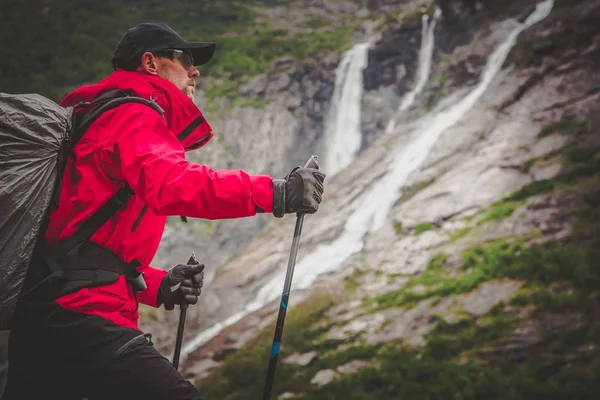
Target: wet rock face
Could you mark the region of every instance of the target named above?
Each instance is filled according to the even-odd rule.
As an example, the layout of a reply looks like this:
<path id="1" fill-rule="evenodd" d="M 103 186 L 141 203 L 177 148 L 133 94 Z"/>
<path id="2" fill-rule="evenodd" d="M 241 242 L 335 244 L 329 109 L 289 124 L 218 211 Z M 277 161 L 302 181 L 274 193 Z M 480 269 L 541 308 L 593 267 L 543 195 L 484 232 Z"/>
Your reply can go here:
<path id="1" fill-rule="evenodd" d="M 375 90 L 382 86 L 387 86 L 391 85 L 396 86 L 399 92 L 410 90 L 410 80 L 402 78 L 414 76 L 418 63 L 418 51 L 420 46 L 421 36 L 421 23 L 384 32 L 381 39 L 374 43 L 373 47 L 369 50 L 368 59 L 368 65 L 363 72 L 363 83 L 365 91 Z"/>

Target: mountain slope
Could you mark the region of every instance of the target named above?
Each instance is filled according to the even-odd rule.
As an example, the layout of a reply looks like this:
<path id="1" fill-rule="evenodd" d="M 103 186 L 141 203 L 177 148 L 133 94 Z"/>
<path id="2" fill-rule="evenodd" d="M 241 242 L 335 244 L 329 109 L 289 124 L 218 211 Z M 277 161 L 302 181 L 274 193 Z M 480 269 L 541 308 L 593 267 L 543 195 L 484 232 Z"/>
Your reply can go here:
<path id="1" fill-rule="evenodd" d="M 455 46 L 451 53 L 436 46 L 434 68 L 418 104 L 402 116 L 392 135 L 377 137 L 349 168 L 329 181 L 327 198 L 320 213 L 306 220 L 291 301 L 293 312 L 286 327 L 282 346 L 283 358 L 297 354 L 278 366 L 276 393 L 297 393 L 299 398 L 370 398 L 373 394 L 390 398 L 448 398 L 458 393 L 465 398 L 477 398 L 485 393 L 492 398 L 567 397 L 591 398 L 597 391 L 597 293 L 598 139 L 595 112 L 598 108 L 597 49 L 599 5 L 591 0 L 568 5 L 557 1 L 548 17 L 521 32 L 501 68 L 459 120 L 442 130 L 419 165 L 406 178 L 389 214 L 364 239 L 362 249 L 314 281 L 313 270 L 320 270 L 319 257 L 310 262 L 312 252 L 340 237 L 346 221 L 362 206 L 360 201 L 386 174 L 388 163 L 457 111 L 490 70 L 490 57 L 531 14 L 533 5 L 523 4 L 510 19 L 501 13 L 474 28 L 466 42 Z M 271 279 L 285 269 L 294 222 L 292 217 L 272 223 L 221 268 L 204 295 L 205 310 L 198 310 L 193 325 L 208 328 L 246 308 L 250 313 L 189 354 L 185 372 L 203 386 L 209 398 L 256 398 L 261 390 L 282 279 Z M 256 302 L 273 282 L 272 299 L 261 306 Z M 442 18 L 436 37 L 442 38 L 452 24 Z M 212 376 L 205 373 L 226 359 Z"/>

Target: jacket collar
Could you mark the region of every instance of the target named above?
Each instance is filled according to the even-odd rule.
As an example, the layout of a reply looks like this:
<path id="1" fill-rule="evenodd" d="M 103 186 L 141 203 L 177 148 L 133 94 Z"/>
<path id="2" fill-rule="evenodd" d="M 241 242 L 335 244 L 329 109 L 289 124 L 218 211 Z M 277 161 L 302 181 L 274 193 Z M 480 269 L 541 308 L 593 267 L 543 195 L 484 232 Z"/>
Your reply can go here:
<path id="1" fill-rule="evenodd" d="M 167 80 L 156 76 L 134 71 L 117 70 L 107 77 L 95 84 L 82 86 L 68 94 L 60 103 L 63 107 L 73 106 L 78 103 L 92 100 L 97 95 L 110 90 L 116 89 L 134 92 L 137 96 L 147 99 L 154 99 L 163 110 L 166 123 L 168 128 L 180 141 L 186 150 L 198 149 L 208 143 L 213 136 L 212 129 L 196 105 L 180 90 Z"/>

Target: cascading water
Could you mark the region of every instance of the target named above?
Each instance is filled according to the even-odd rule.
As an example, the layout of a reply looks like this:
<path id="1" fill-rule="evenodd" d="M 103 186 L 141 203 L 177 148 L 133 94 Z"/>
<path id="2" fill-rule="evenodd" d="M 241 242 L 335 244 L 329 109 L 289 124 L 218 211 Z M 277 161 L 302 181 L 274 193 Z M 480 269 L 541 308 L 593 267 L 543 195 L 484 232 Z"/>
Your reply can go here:
<path id="1" fill-rule="evenodd" d="M 293 289 L 308 288 L 320 274 L 339 268 L 345 260 L 362 249 L 364 244 L 363 239 L 366 234 L 382 227 L 409 174 L 419 168 L 442 132 L 454 125 L 474 106 L 501 68 L 510 51 L 515 44 L 518 36 L 522 31 L 546 18 L 552 9 L 555 0 L 545 0 L 537 5 L 536 10 L 521 24 L 517 26 L 489 57 L 479 83 L 463 98 L 448 109 L 435 114 L 423 120 L 413 136 L 415 139 L 403 149 L 398 149 L 397 155 L 388 166 L 388 172 L 377 182 L 355 204 L 355 210 L 346 223 L 343 233 L 330 244 L 320 246 L 296 265 L 293 285 Z M 248 314 L 257 310 L 280 296 L 285 274 L 284 270 L 262 288 L 253 302 L 247 305 L 246 310 L 237 314 L 218 324 L 209 330 L 202 332 L 181 351 L 184 356 L 219 333 L 222 329 L 236 322 Z"/>
<path id="2" fill-rule="evenodd" d="M 322 168 L 330 177 L 350 164 L 359 150 L 362 142 L 362 136 L 360 128 L 360 115 L 363 86 L 363 77 L 362 73 L 368 62 L 368 50 L 371 43 L 361 43 L 354 46 L 345 53 L 335 72 L 335 87 L 331 102 L 331 107 L 325 129 L 326 156 Z"/>
<path id="3" fill-rule="evenodd" d="M 435 44 L 435 38 L 434 33 L 437 22 L 442 14 L 440 9 L 436 8 L 429 25 L 430 16 L 427 14 L 422 15 L 422 37 L 419 55 L 419 63 L 416 75 L 417 79 L 416 83 L 412 90 L 404 96 L 398 110 L 390 120 L 385 132 L 386 134 L 390 133 L 394 130 L 397 119 L 401 113 L 409 108 L 413 104 L 415 99 L 423 90 L 427 82 L 429 77 Z"/>

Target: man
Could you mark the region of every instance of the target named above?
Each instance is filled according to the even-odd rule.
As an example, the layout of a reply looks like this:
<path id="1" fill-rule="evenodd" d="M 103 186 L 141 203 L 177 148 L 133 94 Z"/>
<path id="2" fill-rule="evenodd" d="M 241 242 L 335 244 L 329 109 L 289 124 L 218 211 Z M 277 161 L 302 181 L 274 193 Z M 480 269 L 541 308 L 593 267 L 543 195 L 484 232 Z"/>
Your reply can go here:
<path id="1" fill-rule="evenodd" d="M 25 284 L 27 289 L 34 287 L 48 274 L 52 251 L 69 237 L 123 186 L 128 185 L 134 193 L 119 212 L 94 233 L 88 242 L 57 261 L 58 267 L 69 271 L 70 275 L 36 290 L 19 303 L 10 337 L 7 394 L 8 399 L 56 398 L 61 399 L 201 399 L 200 392 L 174 369 L 170 362 L 155 350 L 149 337 L 138 329 L 138 303 L 170 309 L 180 303 L 196 304 L 202 285 L 204 265 L 178 265 L 167 271 L 149 266 L 159 245 L 168 215 L 178 215 L 210 219 L 239 218 L 267 212 L 279 217 L 287 213 L 315 213 L 321 201 L 325 175 L 316 169 L 296 168 L 283 180 L 264 175 L 251 175 L 241 170 L 218 171 L 185 160 L 185 152 L 203 147 L 212 137 L 211 128 L 193 102 L 195 81 L 200 74 L 195 66 L 209 62 L 215 50 L 215 43 L 188 43 L 165 24 L 147 23 L 129 29 L 117 44 L 112 61 L 115 72 L 97 83 L 76 89 L 64 98 L 61 105 L 68 106 L 90 101 L 115 89 L 156 101 L 163 114 L 145 104 L 127 103 L 105 112 L 92 124 L 74 148 L 63 175 L 58 208 L 51 212 L 43 246 L 31 267 Z M 132 271 L 143 273 L 142 283 L 126 277 Z"/>

